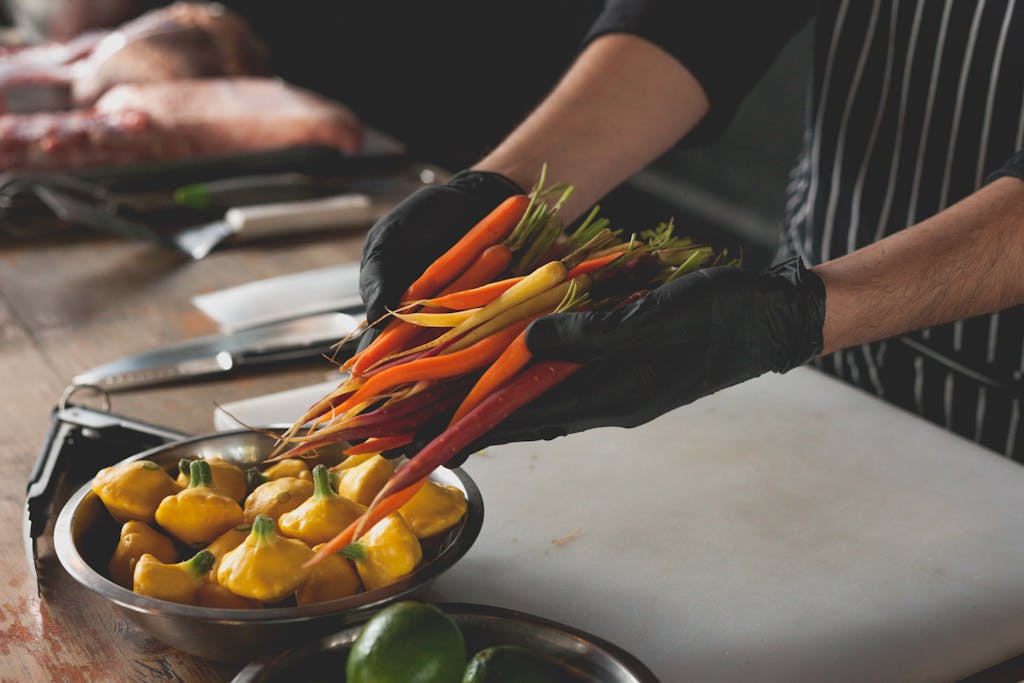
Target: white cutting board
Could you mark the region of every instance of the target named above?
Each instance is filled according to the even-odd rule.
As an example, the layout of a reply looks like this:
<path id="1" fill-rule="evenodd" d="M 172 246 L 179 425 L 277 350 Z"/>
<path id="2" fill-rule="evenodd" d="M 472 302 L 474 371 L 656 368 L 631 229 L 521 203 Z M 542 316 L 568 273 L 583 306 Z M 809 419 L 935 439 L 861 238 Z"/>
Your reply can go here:
<path id="1" fill-rule="evenodd" d="M 635 430 L 601 429 L 552 441 L 494 447 L 464 464 L 482 491 L 486 515 L 479 540 L 464 558 L 437 581 L 431 600 L 485 603 L 523 610 L 581 628 L 622 646 L 645 662 L 665 683 L 689 681 L 940 681 L 976 672 L 1024 652 L 1024 468 L 809 368 L 767 376 L 698 401 Z"/>
<path id="2" fill-rule="evenodd" d="M 785 375 L 767 375 L 708 397 L 634 430 L 601 429 L 550 441 L 492 447 L 463 465 L 482 491 L 486 518 L 478 540 L 463 559 L 437 580 L 429 600 L 481 603 L 522 610 L 580 628 L 618 644 L 641 659 L 664 683 L 741 681 L 774 682 L 953 681 L 1024 652 L 1024 467 L 814 370 L 802 367 Z M 249 400 L 233 407 L 249 421 L 290 423 L 326 385 Z"/>

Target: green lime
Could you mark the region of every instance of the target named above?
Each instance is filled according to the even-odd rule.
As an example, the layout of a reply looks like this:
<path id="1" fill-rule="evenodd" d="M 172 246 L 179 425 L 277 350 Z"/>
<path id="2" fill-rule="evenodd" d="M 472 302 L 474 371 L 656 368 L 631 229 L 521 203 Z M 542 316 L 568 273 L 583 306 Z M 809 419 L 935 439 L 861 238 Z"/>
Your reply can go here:
<path id="1" fill-rule="evenodd" d="M 565 677 L 553 663 L 526 648 L 510 645 L 490 647 L 477 652 L 467 665 L 461 683 L 564 683 Z"/>
<path id="2" fill-rule="evenodd" d="M 363 626 L 348 655 L 346 666 L 346 683 L 459 683 L 465 668 L 466 654 L 463 636 L 454 620 L 433 604 L 410 601 L 391 604 L 376 614 Z"/>

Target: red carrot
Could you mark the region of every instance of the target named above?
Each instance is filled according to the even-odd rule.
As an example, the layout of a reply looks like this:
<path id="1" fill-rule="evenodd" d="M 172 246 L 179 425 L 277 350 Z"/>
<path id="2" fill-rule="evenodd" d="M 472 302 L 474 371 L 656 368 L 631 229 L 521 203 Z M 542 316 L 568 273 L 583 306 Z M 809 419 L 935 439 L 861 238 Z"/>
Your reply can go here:
<path id="1" fill-rule="evenodd" d="M 337 422 L 327 425 L 305 437 L 291 437 L 290 442 L 301 442 L 321 438 L 329 434 L 343 429 L 360 428 L 391 424 L 395 419 L 429 407 L 438 402 L 451 402 L 453 396 L 461 395 L 464 386 L 462 382 L 449 383 L 439 382 L 412 394 L 398 399 L 392 399 L 382 406 L 370 412 L 366 412 L 341 422 Z M 353 436 L 349 438 L 369 438 Z"/>
<path id="2" fill-rule="evenodd" d="M 414 432 L 399 434 L 391 436 L 368 439 L 362 443 L 355 445 L 343 451 L 343 455 L 356 455 L 368 453 L 378 453 L 403 446 L 412 442 L 415 436 Z"/>
<path id="3" fill-rule="evenodd" d="M 381 419 L 354 425 L 348 422 L 333 429 L 334 425 L 308 437 L 292 439 L 292 443 L 298 443 L 290 449 L 265 461 L 270 462 L 301 455 L 310 451 L 351 440 L 385 437 L 413 432 L 429 420 L 449 410 L 456 400 L 456 394 L 436 400 L 417 410 L 392 417 L 387 420 Z"/>
<path id="4" fill-rule="evenodd" d="M 516 410 L 532 401 L 582 368 L 581 364 L 559 361 L 543 361 L 530 366 L 501 388 L 496 391 L 430 442 L 412 458 L 395 472 L 371 504 L 367 512 L 372 513 L 376 504 L 422 479 L 483 436 Z"/>
<path id="5" fill-rule="evenodd" d="M 478 380 L 463 400 L 453 416 L 449 426 L 453 425 L 481 402 L 489 395 L 512 378 L 530 362 L 533 358 L 525 342 L 526 331 L 524 328 Z"/>
<path id="6" fill-rule="evenodd" d="M 506 199 L 480 221 L 446 252 L 436 259 L 409 287 L 401 299 L 402 302 L 416 301 L 433 296 L 461 275 L 481 254 L 487 248 L 504 240 L 512 231 L 522 218 L 530 202 L 529 196 L 522 194 L 517 194 Z"/>

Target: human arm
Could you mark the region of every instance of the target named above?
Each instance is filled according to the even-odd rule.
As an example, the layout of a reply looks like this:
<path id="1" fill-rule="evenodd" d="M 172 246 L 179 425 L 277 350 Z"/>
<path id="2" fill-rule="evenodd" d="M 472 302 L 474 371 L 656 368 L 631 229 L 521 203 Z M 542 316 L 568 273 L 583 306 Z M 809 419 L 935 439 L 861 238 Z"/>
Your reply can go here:
<path id="1" fill-rule="evenodd" d="M 952 206 L 918 224 L 813 269 L 825 284 L 827 300 L 822 354 L 942 323 L 987 313 L 1024 303 L 1024 277 L 1020 277 L 1024 258 L 1024 181 L 1008 176 L 997 179 Z"/>
<path id="2" fill-rule="evenodd" d="M 590 43 L 548 98 L 492 152 L 472 168 L 501 174 L 525 188 L 530 187 L 545 163 L 550 178 L 571 179 L 575 191 L 561 211 L 567 221 L 571 221 L 606 193 L 669 148 L 693 128 L 707 114 L 709 103 L 702 87 L 686 67 L 655 44 L 631 34 L 609 34 Z"/>

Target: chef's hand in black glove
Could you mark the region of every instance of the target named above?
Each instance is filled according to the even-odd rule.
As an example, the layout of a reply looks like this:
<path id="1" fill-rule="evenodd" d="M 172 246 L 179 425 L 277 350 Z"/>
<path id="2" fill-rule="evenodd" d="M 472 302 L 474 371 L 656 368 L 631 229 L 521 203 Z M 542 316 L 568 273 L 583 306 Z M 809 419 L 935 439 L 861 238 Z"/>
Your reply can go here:
<path id="1" fill-rule="evenodd" d="M 367 311 L 367 320 L 372 323 L 385 314 L 387 309 L 396 307 L 403 292 L 433 262 L 502 201 L 513 194 L 524 193 L 518 185 L 497 173 L 465 170 L 457 173 L 445 184 L 425 187 L 409 196 L 378 221 L 369 231 L 363 248 L 359 280 L 360 292 Z M 364 348 L 376 335 L 377 330 L 369 330 L 360 340 L 360 348 Z"/>
<path id="2" fill-rule="evenodd" d="M 548 439 L 600 426 L 634 427 L 699 398 L 770 371 L 784 373 L 821 353 L 826 291 L 820 278 L 796 260 L 759 272 L 729 266 L 706 268 L 657 288 L 636 302 L 608 312 L 575 312 L 550 315 L 537 320 L 527 329 L 526 344 L 537 359 L 572 361 L 586 364 L 585 368 L 506 419 L 448 466 L 459 464 L 467 454 L 485 446 L 516 441 Z"/>

